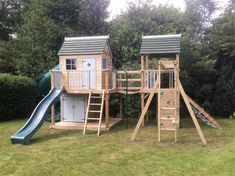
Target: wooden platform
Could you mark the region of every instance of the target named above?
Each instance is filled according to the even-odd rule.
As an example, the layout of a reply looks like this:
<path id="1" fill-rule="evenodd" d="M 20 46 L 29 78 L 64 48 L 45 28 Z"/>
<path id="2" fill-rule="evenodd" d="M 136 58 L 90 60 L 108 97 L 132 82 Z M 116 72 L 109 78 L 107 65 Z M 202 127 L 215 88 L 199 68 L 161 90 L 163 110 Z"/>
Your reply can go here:
<path id="1" fill-rule="evenodd" d="M 76 122 L 58 122 L 56 123 L 54 124 L 56 125 L 51 126 L 51 128 L 56 129 L 70 129 L 83 130 L 84 126 L 84 123 Z M 110 124 L 109 129 L 106 129 L 105 122 L 105 120 L 102 121 L 101 128 L 102 131 L 109 130 L 122 121 L 124 119 L 118 118 L 110 118 Z M 96 130 L 98 129 L 97 125 L 97 121 L 89 121 L 87 125 L 87 130 Z"/>

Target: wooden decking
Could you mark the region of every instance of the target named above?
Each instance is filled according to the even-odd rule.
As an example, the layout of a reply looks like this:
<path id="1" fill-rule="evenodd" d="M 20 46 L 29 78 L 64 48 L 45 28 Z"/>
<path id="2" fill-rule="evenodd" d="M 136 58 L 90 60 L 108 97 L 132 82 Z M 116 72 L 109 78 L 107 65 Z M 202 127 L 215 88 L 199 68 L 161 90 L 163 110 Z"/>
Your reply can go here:
<path id="1" fill-rule="evenodd" d="M 83 130 L 84 128 L 84 123 L 76 122 L 59 122 L 55 123 L 55 125 L 51 125 L 51 128 L 56 129 L 70 129 L 75 130 L 73 129 L 79 130 Z M 122 119 L 120 118 L 110 118 L 109 129 L 106 129 L 105 123 L 105 119 L 102 120 L 101 126 L 101 130 L 103 131 L 107 130 L 107 131 L 109 130 L 122 121 Z M 89 121 L 87 124 L 87 130 L 96 130 L 97 132 L 98 126 L 97 121 Z"/>

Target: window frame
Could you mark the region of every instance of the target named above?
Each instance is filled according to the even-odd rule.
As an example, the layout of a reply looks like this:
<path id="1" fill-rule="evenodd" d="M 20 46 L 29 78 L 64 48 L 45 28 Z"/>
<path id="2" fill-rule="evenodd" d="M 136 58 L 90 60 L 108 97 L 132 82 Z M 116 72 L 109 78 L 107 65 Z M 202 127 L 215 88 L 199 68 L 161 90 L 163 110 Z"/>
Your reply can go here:
<path id="1" fill-rule="evenodd" d="M 66 58 L 65 61 L 65 67 L 67 71 L 73 70 L 77 70 L 77 59 L 75 58 Z"/>
<path id="2" fill-rule="evenodd" d="M 107 69 L 107 59 L 106 58 L 102 58 L 102 69 Z"/>

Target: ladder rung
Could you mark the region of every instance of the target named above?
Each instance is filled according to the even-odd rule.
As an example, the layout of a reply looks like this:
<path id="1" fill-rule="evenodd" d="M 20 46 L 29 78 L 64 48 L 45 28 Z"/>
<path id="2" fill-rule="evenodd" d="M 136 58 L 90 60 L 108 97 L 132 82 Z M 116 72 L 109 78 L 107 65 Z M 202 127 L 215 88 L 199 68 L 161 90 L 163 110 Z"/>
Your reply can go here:
<path id="1" fill-rule="evenodd" d="M 91 112 L 100 113 L 102 111 L 90 110 L 88 111 Z"/>
<path id="2" fill-rule="evenodd" d="M 177 108 L 171 107 L 162 107 L 159 109 L 168 110 L 175 110 Z"/>
<path id="3" fill-rule="evenodd" d="M 101 98 L 103 97 L 97 96 L 91 96 L 91 98 Z"/>
<path id="4" fill-rule="evenodd" d="M 87 118 L 87 120 L 99 120 L 99 118 Z"/>
<path id="5" fill-rule="evenodd" d="M 162 127 L 159 129 L 163 130 L 174 131 L 177 130 L 172 128 L 167 128 Z"/>
<path id="6" fill-rule="evenodd" d="M 117 79 L 117 81 L 125 81 L 123 82 L 127 81 L 132 82 L 130 81 L 134 82 L 141 81 L 141 79 L 134 79 L 128 78 L 130 79 Z"/>
<path id="7" fill-rule="evenodd" d="M 90 105 L 99 106 L 102 104 L 100 103 L 90 103 Z"/>
<path id="8" fill-rule="evenodd" d="M 165 118 L 159 118 L 162 120 L 176 120 L 176 118 L 167 118 L 163 117 Z"/>

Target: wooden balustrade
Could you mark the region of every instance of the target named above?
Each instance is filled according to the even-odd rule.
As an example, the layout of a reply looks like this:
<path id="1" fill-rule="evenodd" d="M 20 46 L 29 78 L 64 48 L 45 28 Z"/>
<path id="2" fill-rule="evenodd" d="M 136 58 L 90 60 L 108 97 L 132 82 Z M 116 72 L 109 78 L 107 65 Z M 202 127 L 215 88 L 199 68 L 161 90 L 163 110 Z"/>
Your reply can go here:
<path id="1" fill-rule="evenodd" d="M 105 89 L 106 91 L 125 90 L 128 86 L 128 90 L 135 91 L 148 91 L 153 87 L 155 82 L 157 78 L 158 70 L 147 70 L 139 71 L 141 70 L 118 71 L 113 71 L 106 69 L 108 70 L 71 70 L 67 71 L 55 70 L 51 70 L 51 87 L 58 85 L 58 74 L 60 78 L 60 86 L 62 86 L 69 92 L 84 91 L 84 93 L 89 90 L 101 90 Z"/>

